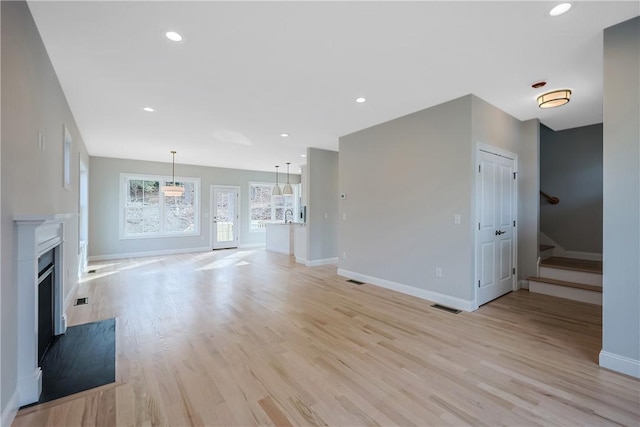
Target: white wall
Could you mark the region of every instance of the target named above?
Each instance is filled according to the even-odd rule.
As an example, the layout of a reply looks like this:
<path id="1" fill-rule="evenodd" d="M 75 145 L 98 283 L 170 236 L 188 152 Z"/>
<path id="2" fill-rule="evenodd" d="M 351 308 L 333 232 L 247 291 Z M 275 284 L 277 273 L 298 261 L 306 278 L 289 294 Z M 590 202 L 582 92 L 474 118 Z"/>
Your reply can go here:
<path id="1" fill-rule="evenodd" d="M 165 163 L 97 157 L 90 157 L 89 217 L 89 256 L 94 257 L 115 257 L 148 252 L 197 250 L 210 247 L 210 185 L 228 185 L 240 187 L 240 201 L 239 212 L 240 218 L 239 241 L 240 245 L 265 244 L 265 232 L 251 232 L 249 218 L 249 182 L 275 182 L 275 172 L 265 172 L 176 164 L 176 176 L 200 178 L 201 182 L 200 215 L 201 226 L 199 235 L 186 237 L 131 239 L 120 239 L 119 209 L 120 193 L 120 173 L 126 173 L 171 176 L 171 163 Z M 290 181 L 295 184 L 300 182 L 300 175 L 290 174 Z M 287 176 L 280 175 L 285 181 Z"/>
<path id="2" fill-rule="evenodd" d="M 306 194 L 307 206 L 307 259 L 310 263 L 319 262 L 328 262 L 338 256 L 338 169 L 338 152 L 314 148 L 308 148 L 307 153 L 307 184 L 308 190 Z"/>
<path id="3" fill-rule="evenodd" d="M 88 156 L 72 115 L 27 6 L 26 2 L 1 2 L 1 80 L 2 91 L 1 98 L 2 130 L 1 141 L 1 234 L 2 244 L 1 293 L 1 340 L 1 405 L 3 417 L 16 409 L 17 401 L 12 400 L 16 393 L 17 347 L 17 290 L 15 274 L 14 228 L 13 217 L 18 214 L 78 213 L 79 159 L 84 158 L 88 164 Z M 78 244 L 78 232 L 77 217 L 65 224 L 65 262 L 63 274 L 65 299 L 77 283 Z M 67 126 L 73 138 L 71 164 L 71 189 L 64 189 L 62 183 L 63 123 Z M 45 150 L 39 149 L 38 142 L 39 131 L 45 136 Z"/>
<path id="4" fill-rule="evenodd" d="M 604 119 L 603 252 L 603 344 L 599 362 L 602 366 L 640 378 L 640 48 L 640 16 L 604 30 Z"/>
<path id="5" fill-rule="evenodd" d="M 517 270 L 535 271 L 537 238 L 538 138 L 537 121 L 522 123 L 473 95 L 469 95 L 340 138 L 340 191 L 348 195 L 340 204 L 339 254 L 346 253 L 346 258 L 340 258 L 339 272 L 350 277 L 358 278 L 468 310 L 473 308 L 475 295 L 474 288 L 475 265 L 474 248 L 475 148 L 478 141 L 518 153 L 519 167 L 525 178 L 519 182 L 519 206 L 530 208 L 532 212 L 522 214 L 518 237 L 523 249 Z M 455 214 L 461 214 L 462 224 L 456 225 L 453 221 Z M 442 268 L 442 278 L 435 278 L 436 267 Z"/>

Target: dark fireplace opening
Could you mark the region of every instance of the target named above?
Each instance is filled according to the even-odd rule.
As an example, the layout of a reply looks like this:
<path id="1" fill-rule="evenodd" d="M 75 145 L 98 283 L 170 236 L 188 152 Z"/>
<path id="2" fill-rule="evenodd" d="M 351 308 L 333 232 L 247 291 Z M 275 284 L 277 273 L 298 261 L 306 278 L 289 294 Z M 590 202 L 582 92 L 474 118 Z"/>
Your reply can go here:
<path id="1" fill-rule="evenodd" d="M 39 257 L 38 262 L 38 361 L 40 366 L 42 360 L 53 340 L 54 335 L 53 314 L 53 300 L 55 273 L 54 265 L 55 255 L 55 249 L 53 249 Z"/>

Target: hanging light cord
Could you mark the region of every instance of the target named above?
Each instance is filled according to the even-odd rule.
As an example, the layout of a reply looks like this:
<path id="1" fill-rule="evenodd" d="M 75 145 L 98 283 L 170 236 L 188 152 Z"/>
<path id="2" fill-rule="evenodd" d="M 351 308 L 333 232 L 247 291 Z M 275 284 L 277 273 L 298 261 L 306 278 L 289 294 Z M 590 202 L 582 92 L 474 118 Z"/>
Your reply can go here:
<path id="1" fill-rule="evenodd" d="M 173 185 L 175 188 L 175 157 L 176 151 L 171 151 L 173 157 L 172 162 L 172 171 Z"/>

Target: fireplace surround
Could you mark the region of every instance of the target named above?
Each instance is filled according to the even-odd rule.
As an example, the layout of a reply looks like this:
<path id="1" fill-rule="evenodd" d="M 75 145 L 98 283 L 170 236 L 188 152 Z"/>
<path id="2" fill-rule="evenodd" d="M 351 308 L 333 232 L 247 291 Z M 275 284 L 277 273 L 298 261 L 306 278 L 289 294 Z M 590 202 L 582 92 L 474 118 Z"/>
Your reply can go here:
<path id="1" fill-rule="evenodd" d="M 64 311 L 64 261 L 63 256 L 64 228 L 65 221 L 73 214 L 53 214 L 51 215 L 18 215 L 14 217 L 15 226 L 14 230 L 17 258 L 16 274 L 18 291 L 18 381 L 19 404 L 22 406 L 38 401 L 42 388 L 42 374 L 38 358 L 38 299 L 39 279 L 38 258 L 48 252 L 53 250 L 53 284 L 52 288 L 53 330 L 54 335 L 64 334 L 66 330 L 66 317 Z"/>

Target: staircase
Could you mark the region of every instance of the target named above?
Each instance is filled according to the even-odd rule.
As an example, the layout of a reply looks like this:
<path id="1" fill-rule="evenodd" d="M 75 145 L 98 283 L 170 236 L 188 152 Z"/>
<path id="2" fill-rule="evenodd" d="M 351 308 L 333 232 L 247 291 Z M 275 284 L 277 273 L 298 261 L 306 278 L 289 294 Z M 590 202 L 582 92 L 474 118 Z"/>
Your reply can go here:
<path id="1" fill-rule="evenodd" d="M 602 305 L 602 262 L 564 257 L 550 257 L 539 261 L 538 276 L 528 278 L 530 292 L 535 292 L 593 304 Z"/>

